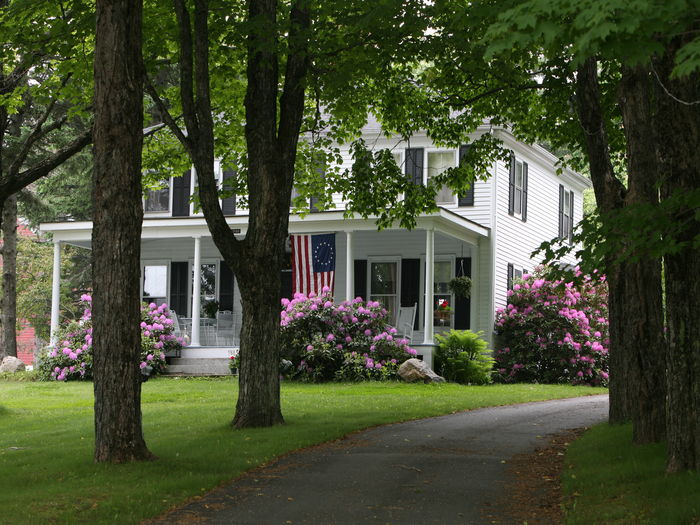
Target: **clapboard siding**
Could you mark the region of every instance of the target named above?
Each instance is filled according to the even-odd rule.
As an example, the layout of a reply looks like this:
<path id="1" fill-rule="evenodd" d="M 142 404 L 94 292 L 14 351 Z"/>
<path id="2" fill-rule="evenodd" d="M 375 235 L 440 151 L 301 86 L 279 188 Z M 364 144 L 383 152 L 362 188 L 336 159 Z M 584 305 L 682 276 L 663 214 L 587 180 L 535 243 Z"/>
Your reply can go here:
<path id="1" fill-rule="evenodd" d="M 527 219 L 524 223 L 519 217 L 508 215 L 509 189 L 509 165 L 500 161 L 497 165 L 496 230 L 495 273 L 495 308 L 504 307 L 507 302 L 507 266 L 510 262 L 517 269 L 531 271 L 543 261 L 541 256 L 531 257 L 532 252 L 536 250 L 542 242 L 554 239 L 558 234 L 559 184 L 564 184 L 566 188 L 575 190 L 574 222 L 578 223 L 582 217 L 582 187 L 574 188 L 572 183 L 565 182 L 557 175 L 553 166 L 544 165 L 530 153 L 526 146 L 512 142 L 510 146 L 515 153 L 516 159 L 528 162 L 528 180 Z M 570 264 L 576 264 L 575 256 L 569 255 L 560 262 Z"/>

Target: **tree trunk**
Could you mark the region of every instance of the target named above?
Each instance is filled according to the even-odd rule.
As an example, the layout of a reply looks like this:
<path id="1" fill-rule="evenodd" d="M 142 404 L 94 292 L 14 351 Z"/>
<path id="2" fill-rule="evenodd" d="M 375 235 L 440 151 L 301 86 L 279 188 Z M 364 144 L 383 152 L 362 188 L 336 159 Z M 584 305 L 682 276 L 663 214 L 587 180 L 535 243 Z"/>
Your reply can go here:
<path id="1" fill-rule="evenodd" d="M 17 249 L 17 195 L 12 195 L 5 200 L 2 212 L 2 235 L 3 239 L 2 252 L 3 275 L 2 290 L 2 348 L 0 354 L 17 357 L 16 330 L 16 271 Z"/>
<path id="2" fill-rule="evenodd" d="M 700 100 L 700 75 L 696 74 L 680 78 L 670 78 L 676 51 L 693 37 L 691 33 L 673 39 L 664 56 L 655 61 L 655 70 L 658 76 L 655 86 L 658 99 L 658 112 L 656 122 L 658 155 L 663 176 L 662 197 L 670 202 L 680 199 L 681 204 L 673 210 L 675 223 L 680 228 L 675 239 L 683 248 L 665 255 L 666 297 L 666 310 L 668 330 L 667 387 L 667 472 L 676 472 L 691 469 L 700 470 L 700 324 L 696 318 L 700 308 L 700 250 L 692 246 L 700 237 L 700 221 L 697 214 L 698 205 L 697 196 L 700 189 Z M 692 194 L 696 195 L 694 202 L 682 198 Z"/>
<path id="3" fill-rule="evenodd" d="M 638 261 L 626 263 L 623 270 L 626 289 L 624 289 L 622 339 L 627 347 L 627 379 L 631 400 L 630 407 L 633 426 L 633 443 L 640 444 L 662 441 L 665 437 L 665 376 L 659 372 L 665 369 L 666 344 L 663 333 L 663 313 L 660 259 L 644 253 Z M 655 148 L 656 141 L 652 119 L 653 91 L 651 83 L 651 73 L 647 66 L 623 67 L 620 89 L 620 104 L 624 122 L 627 150 L 628 191 L 623 205 L 629 206 L 659 203 L 658 180 L 659 174 Z"/>
<path id="4" fill-rule="evenodd" d="M 141 53 L 142 0 L 98 0 L 96 6 L 96 31 L 94 68 L 95 82 L 94 106 L 95 110 L 94 143 L 95 163 L 93 181 L 94 222 L 92 241 L 94 289 L 93 298 L 93 332 L 95 415 L 95 461 L 114 463 L 152 459 L 144 441 L 141 422 L 140 323 L 140 236 L 143 211 L 142 206 L 141 172 L 143 79 Z"/>
<path id="5" fill-rule="evenodd" d="M 590 58 L 580 66 L 577 72 L 576 100 L 578 113 L 585 138 L 585 143 L 597 204 L 603 215 L 623 207 L 626 190 L 615 174 L 610 157 L 609 145 L 600 100 L 600 92 L 597 73 L 597 59 Z M 624 338 L 625 308 L 625 292 L 628 273 L 623 266 L 615 267 L 609 259 L 606 270 L 609 287 L 609 310 L 610 336 L 609 355 L 610 359 L 609 418 L 610 423 L 622 423 L 630 420 L 630 394 L 627 387 L 628 342 Z"/>

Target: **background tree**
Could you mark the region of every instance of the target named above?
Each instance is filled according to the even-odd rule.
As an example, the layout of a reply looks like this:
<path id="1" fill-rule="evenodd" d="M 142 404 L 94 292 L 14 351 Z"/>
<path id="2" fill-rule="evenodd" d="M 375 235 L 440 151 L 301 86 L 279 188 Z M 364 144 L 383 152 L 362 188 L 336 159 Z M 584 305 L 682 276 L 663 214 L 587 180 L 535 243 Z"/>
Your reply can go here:
<path id="1" fill-rule="evenodd" d="M 3 334 L 11 353 L 16 353 L 14 346 L 15 322 L 15 283 L 14 261 L 16 257 L 16 206 L 13 196 L 19 191 L 45 175 L 78 152 L 91 141 L 91 131 L 85 128 L 62 142 L 54 140 L 55 132 L 70 122 L 74 122 L 85 116 L 85 85 L 86 71 L 82 45 L 88 32 L 90 7 L 79 1 L 65 3 L 61 5 L 33 4 L 18 1 L 2 0 L 0 4 L 0 209 L 10 199 L 8 211 L 0 215 L 10 223 L 1 228 L 5 237 L 4 267 Z M 49 139 L 53 146 L 42 155 L 37 152 Z M 2 345 L 0 355 L 6 351 Z"/>
<path id="2" fill-rule="evenodd" d="M 147 88 L 170 132 L 179 140 L 197 172 L 200 202 L 216 247 L 238 278 L 243 304 L 239 398 L 233 423 L 237 427 L 274 425 L 283 421 L 279 399 L 279 307 L 278 298 L 293 183 L 300 182 L 309 189 L 331 188 L 330 179 L 305 181 L 300 177 L 298 151 L 303 150 L 309 161 L 305 174 L 313 173 L 318 162 L 314 145 L 299 145 L 300 134 L 305 127 L 314 138 L 323 124 L 328 125 L 329 117 L 322 117 L 320 108 L 338 114 L 334 137 L 352 137 L 367 119 L 367 97 L 351 111 L 339 104 L 334 106 L 331 85 L 340 92 L 342 83 L 348 91 L 354 80 L 359 79 L 356 68 L 379 75 L 380 65 L 366 55 L 383 37 L 388 44 L 386 23 L 391 23 L 397 42 L 405 33 L 404 24 L 420 35 L 412 7 L 391 2 L 327 3 L 297 0 L 286 6 L 271 0 L 249 0 L 246 14 L 236 10 L 236 4 L 222 2 L 211 9 L 207 0 L 196 0 L 191 11 L 183 0 L 175 1 L 177 28 L 173 38 L 178 44 L 179 88 L 160 94 L 152 81 Z M 234 160 L 239 152 L 239 184 L 224 191 L 244 193 L 250 216 L 245 240 L 235 239 L 221 211 L 214 170 L 214 157 L 222 158 L 224 163 Z M 385 172 L 400 183 L 393 184 L 393 203 L 404 188 L 417 194 L 422 191 L 409 186 L 392 160 L 393 169 Z M 244 150 L 234 129 L 242 117 L 236 111 L 242 101 L 245 108 Z M 230 74 L 234 61 L 243 59 L 245 66 L 224 78 L 219 77 L 219 65 Z M 186 133 L 181 130 L 172 109 L 182 111 Z M 316 104 L 307 104 L 307 92 L 314 93 Z M 233 92 L 245 95 L 243 101 L 230 96 Z M 244 53 L 234 47 L 245 41 Z M 415 213 L 420 207 L 413 204 L 408 212 Z M 221 89 L 232 84 L 244 87 Z M 384 166 L 391 155 L 383 155 Z"/>

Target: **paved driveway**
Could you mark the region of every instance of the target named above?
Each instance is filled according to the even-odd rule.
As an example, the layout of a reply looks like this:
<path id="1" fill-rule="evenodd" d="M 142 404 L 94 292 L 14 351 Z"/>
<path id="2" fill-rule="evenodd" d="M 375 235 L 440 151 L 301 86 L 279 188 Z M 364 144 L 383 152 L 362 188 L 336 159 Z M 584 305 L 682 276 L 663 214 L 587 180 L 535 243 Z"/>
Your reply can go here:
<path id="1" fill-rule="evenodd" d="M 526 453 L 545 443 L 544 436 L 590 425 L 607 420 L 608 396 L 587 397 L 490 408 L 405 423 L 384 426 L 357 433 L 345 439 L 291 454 L 264 468 L 256 470 L 190 504 L 162 518 L 165 523 L 188 523 L 262 525 L 312 524 L 316 525 L 395 524 L 439 525 L 489 524 L 494 522 L 492 501 L 503 501 L 503 489 L 509 480 L 508 461 L 513 455 Z"/>

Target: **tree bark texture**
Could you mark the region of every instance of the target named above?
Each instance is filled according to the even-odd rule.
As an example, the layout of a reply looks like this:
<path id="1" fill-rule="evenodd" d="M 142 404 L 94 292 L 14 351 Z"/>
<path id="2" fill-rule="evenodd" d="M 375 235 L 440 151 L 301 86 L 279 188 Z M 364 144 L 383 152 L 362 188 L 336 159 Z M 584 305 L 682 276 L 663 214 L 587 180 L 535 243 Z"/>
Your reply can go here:
<path id="1" fill-rule="evenodd" d="M 610 155 L 609 146 L 600 99 L 600 92 L 597 73 L 597 60 L 590 58 L 581 65 L 577 72 L 576 98 L 578 115 L 584 134 L 592 181 L 597 204 L 603 214 L 623 207 L 626 190 L 615 174 Z M 609 394 L 610 400 L 609 419 L 610 423 L 621 423 L 630 420 L 630 401 L 627 386 L 627 349 L 623 328 L 625 320 L 624 297 L 627 271 L 621 266 L 615 267 L 610 260 L 606 270 L 609 288 L 609 317 L 610 339 L 609 352 L 610 381 Z"/>
<path id="2" fill-rule="evenodd" d="M 623 314 L 622 339 L 627 347 L 627 375 L 628 389 L 631 396 L 630 409 L 633 426 L 633 443 L 640 444 L 662 441 L 665 437 L 665 378 L 661 371 L 665 369 L 666 350 L 663 313 L 661 275 L 661 260 L 647 254 L 632 254 L 640 256 L 639 260 L 625 264 Z M 659 202 L 658 180 L 659 176 L 653 120 L 654 91 L 652 84 L 651 72 L 648 66 L 623 67 L 620 89 L 620 106 L 622 111 L 627 148 L 628 191 L 623 205 L 628 206 L 649 204 L 657 206 Z"/>
<path id="3" fill-rule="evenodd" d="M 676 239 L 681 243 L 686 243 L 681 250 L 669 253 L 665 257 L 667 335 L 668 343 L 667 371 L 668 383 L 666 414 L 667 420 L 667 471 L 700 470 L 700 324 L 696 318 L 700 308 L 700 251 L 692 245 L 700 235 L 700 221 L 697 214 L 700 202 L 686 202 L 678 209 L 674 210 L 674 220 L 681 227 Z M 675 55 L 679 48 L 691 38 L 693 34 L 687 33 L 683 36 L 674 38 L 667 47 L 665 55 L 654 61 L 658 107 L 656 122 L 658 151 L 662 176 L 662 197 L 666 199 L 700 190 L 700 80 L 699 74 L 678 78 L 671 78 Z"/>
<path id="4" fill-rule="evenodd" d="M 142 0 L 98 0 L 96 6 L 96 32 L 94 69 L 95 85 L 94 105 L 95 111 L 94 142 L 95 165 L 93 179 L 94 223 L 92 241 L 94 287 L 93 300 L 93 331 L 95 415 L 95 461 L 116 463 L 152 459 L 143 437 L 141 417 L 140 328 L 140 237 L 143 212 L 141 178 L 143 72 L 141 54 Z"/>
<path id="5" fill-rule="evenodd" d="M 16 330 L 16 289 L 17 269 L 16 265 L 17 257 L 17 196 L 12 194 L 4 203 L 2 210 L 2 236 L 3 240 L 2 251 L 2 270 L 3 274 L 2 287 L 2 347 L 0 355 L 17 357 Z"/>

